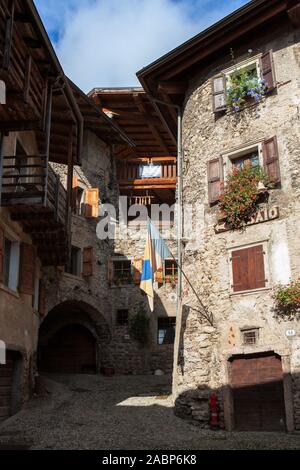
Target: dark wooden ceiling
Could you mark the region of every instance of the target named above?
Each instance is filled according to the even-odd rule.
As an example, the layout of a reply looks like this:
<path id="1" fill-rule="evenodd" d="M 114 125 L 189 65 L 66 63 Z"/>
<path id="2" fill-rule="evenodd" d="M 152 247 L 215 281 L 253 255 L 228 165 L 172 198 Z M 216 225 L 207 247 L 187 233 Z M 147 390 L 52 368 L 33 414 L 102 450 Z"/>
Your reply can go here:
<path id="1" fill-rule="evenodd" d="M 120 160 L 139 157 L 176 156 L 177 151 L 175 141 L 168 130 L 163 123 L 155 108 L 142 88 L 114 88 L 108 89 L 100 88 L 96 88 L 88 94 L 100 108 L 106 112 L 111 112 L 111 121 L 117 124 L 134 143 L 136 147 L 131 147 L 125 144 L 119 145 L 115 156 Z"/>

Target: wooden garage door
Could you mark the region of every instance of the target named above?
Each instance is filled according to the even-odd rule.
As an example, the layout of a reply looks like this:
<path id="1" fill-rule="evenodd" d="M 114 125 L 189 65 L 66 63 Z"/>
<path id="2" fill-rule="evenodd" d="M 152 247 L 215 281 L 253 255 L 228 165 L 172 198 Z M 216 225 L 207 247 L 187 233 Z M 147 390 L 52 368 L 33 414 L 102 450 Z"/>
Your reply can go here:
<path id="1" fill-rule="evenodd" d="M 251 356 L 239 358 L 234 360 L 231 365 L 231 384 L 233 392 L 234 413 L 235 429 L 242 431 L 285 431 L 285 409 L 284 400 L 283 377 L 281 359 L 275 355 L 266 355 L 262 356 Z"/>
<path id="2" fill-rule="evenodd" d="M 6 365 L 0 365 L 0 422 L 1 422 L 8 418 L 11 414 L 11 400 L 13 377 L 14 371 L 15 361 L 13 353 L 8 351 L 6 355 Z"/>
<path id="3" fill-rule="evenodd" d="M 40 362 L 39 367 L 41 371 L 56 373 L 73 373 L 77 374 L 86 373 L 96 373 L 96 349 L 95 340 L 89 330 L 80 325 L 69 325 L 57 332 L 50 340 L 47 346 L 41 349 Z"/>

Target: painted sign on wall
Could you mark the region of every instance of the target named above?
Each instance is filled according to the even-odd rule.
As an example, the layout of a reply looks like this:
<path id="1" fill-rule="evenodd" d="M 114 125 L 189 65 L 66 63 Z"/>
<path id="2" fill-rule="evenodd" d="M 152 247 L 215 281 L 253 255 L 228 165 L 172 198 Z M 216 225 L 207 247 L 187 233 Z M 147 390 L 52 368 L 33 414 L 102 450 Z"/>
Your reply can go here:
<path id="1" fill-rule="evenodd" d="M 279 208 L 278 206 L 274 206 L 272 207 L 266 207 L 257 212 L 246 225 L 248 226 L 266 222 L 279 218 Z M 220 233 L 225 232 L 230 230 L 226 222 L 221 222 L 223 223 L 218 223 L 215 227 L 215 231 L 216 233 Z"/>

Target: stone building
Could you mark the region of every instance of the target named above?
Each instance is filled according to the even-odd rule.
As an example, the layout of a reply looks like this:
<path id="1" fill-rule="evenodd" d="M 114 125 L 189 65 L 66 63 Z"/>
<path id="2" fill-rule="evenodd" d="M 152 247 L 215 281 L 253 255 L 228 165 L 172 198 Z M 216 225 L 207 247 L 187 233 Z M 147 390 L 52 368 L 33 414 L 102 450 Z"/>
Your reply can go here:
<path id="1" fill-rule="evenodd" d="M 42 280 L 42 271 L 45 266 L 58 266 L 67 262 L 69 229 L 68 224 L 72 186 L 66 192 L 49 163 L 67 163 L 69 181 L 73 162 L 80 161 L 82 130 L 82 117 L 68 82 L 59 63 L 32 1 L 1 1 L 0 26 L 1 43 L 0 54 L 0 81 L 1 93 L 0 116 L 0 296 L 0 339 L 1 351 L 0 378 L 0 421 L 17 412 L 29 397 L 33 389 L 40 318 L 45 312 L 45 292 Z"/>
<path id="2" fill-rule="evenodd" d="M 182 120 L 182 187 L 183 205 L 194 204 L 194 216 L 201 215 L 201 222 L 192 242 L 187 232 L 181 240 L 183 267 L 197 294 L 184 282 L 180 313 L 178 318 L 174 372 L 174 394 L 176 411 L 179 416 L 197 421 L 202 428 L 208 426 L 210 419 L 210 398 L 213 392 L 218 395 L 219 425 L 229 430 L 300 430 L 300 346 L 299 313 L 291 317 L 277 314 L 275 307 L 274 287 L 298 279 L 300 271 L 299 216 L 300 161 L 299 156 L 300 132 L 300 1 L 255 0 L 138 73 L 141 83 L 156 105 L 171 133 L 176 136 L 177 126 L 170 112 L 170 104 L 178 106 Z M 232 168 L 243 168 L 260 165 L 274 185 L 262 199 L 255 215 L 242 230 L 231 230 L 221 219 L 219 200 Z M 228 96 L 234 79 L 244 73 L 263 81 L 264 94 L 255 101 L 249 97 L 241 106 L 232 107 Z"/>
<path id="3" fill-rule="evenodd" d="M 176 269 L 173 259 L 167 262 L 166 271 L 157 275 L 155 313 L 150 315 L 147 299 L 140 289 L 141 270 L 147 232 L 146 217 L 139 223 L 133 210 L 140 203 L 150 211 L 152 205 L 164 202 L 171 206 L 175 199 L 176 177 L 176 149 L 155 114 L 142 89 L 99 90 L 91 92 L 92 101 L 73 85 L 74 92 L 85 122 L 82 164 L 74 167 L 73 180 L 72 250 L 70 266 L 50 268 L 45 275 L 46 291 L 46 315 L 41 326 L 39 350 L 39 371 L 111 373 L 112 368 L 118 374 L 150 374 L 158 370 L 171 374 L 173 363 L 173 347 L 176 312 Z M 143 311 L 150 319 L 147 344 L 141 344 L 132 336 L 130 326 L 132 319 Z M 101 239 L 98 229 L 103 219 L 102 212 L 109 203 L 114 208 L 116 221 L 110 239 Z M 137 172 L 142 168 L 149 169 L 152 165 L 159 170 L 156 178 L 139 178 Z M 62 184 L 66 184 L 66 165 L 56 165 L 55 170 L 60 176 Z M 152 109 L 153 117 L 145 116 L 138 106 Z M 171 237 L 171 229 L 161 222 L 165 237 Z M 123 219 L 129 209 L 129 220 Z M 153 148 L 146 148 L 149 141 Z M 130 122 L 129 128 L 123 123 Z M 141 131 L 143 139 L 138 139 Z M 173 251 L 176 255 L 176 243 Z"/>

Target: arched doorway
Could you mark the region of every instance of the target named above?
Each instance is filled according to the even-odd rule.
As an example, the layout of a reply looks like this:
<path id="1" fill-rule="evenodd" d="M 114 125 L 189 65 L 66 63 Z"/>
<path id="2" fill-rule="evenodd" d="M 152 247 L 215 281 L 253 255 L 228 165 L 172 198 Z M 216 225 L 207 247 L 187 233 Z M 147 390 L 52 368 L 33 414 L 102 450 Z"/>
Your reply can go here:
<path id="1" fill-rule="evenodd" d="M 50 339 L 48 343 L 40 348 L 39 361 L 39 368 L 41 372 L 60 373 L 67 374 L 71 373 L 78 374 L 88 373 L 91 374 L 96 373 L 96 343 L 95 339 L 89 330 L 85 326 L 78 324 L 71 324 L 63 327 L 56 332 Z"/>
<path id="2" fill-rule="evenodd" d="M 38 358 L 38 370 L 41 372 L 71 374 L 93 374 L 99 372 L 102 365 L 107 359 L 107 350 L 106 346 L 110 340 L 110 334 L 109 327 L 99 311 L 90 305 L 82 301 L 70 300 L 62 303 L 53 308 L 48 314 L 41 325 L 39 335 Z"/>

